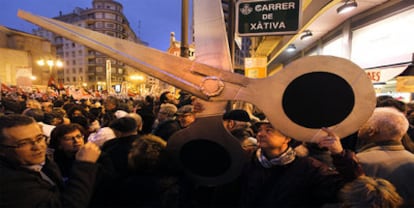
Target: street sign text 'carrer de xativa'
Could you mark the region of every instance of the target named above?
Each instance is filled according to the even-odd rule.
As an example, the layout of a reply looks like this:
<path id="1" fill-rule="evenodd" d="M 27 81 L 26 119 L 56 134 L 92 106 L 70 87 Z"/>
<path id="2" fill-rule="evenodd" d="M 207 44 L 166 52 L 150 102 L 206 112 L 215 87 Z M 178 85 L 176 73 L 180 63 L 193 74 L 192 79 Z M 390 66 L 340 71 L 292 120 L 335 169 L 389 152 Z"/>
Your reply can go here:
<path id="1" fill-rule="evenodd" d="M 301 21 L 301 0 L 283 0 L 253 1 L 247 0 L 249 1 L 238 1 L 236 7 L 236 30 L 239 36 L 279 35 L 290 34 L 295 34 L 300 29 Z"/>

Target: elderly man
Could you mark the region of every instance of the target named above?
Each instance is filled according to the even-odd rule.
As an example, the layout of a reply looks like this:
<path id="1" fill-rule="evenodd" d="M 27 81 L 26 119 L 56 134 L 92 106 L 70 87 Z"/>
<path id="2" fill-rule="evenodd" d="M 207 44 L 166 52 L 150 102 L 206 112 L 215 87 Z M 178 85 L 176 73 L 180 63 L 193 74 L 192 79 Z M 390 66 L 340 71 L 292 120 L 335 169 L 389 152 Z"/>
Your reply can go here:
<path id="1" fill-rule="evenodd" d="M 196 119 L 196 112 L 193 105 L 184 105 L 178 109 L 176 113 L 177 117 L 178 122 L 179 121 L 181 128 L 186 128 L 192 124 Z"/>
<path id="2" fill-rule="evenodd" d="M 39 125 L 33 118 L 22 115 L 9 115 L 0 117 L 0 182 L 1 186 L 0 191 L 0 207 L 87 207 L 91 196 L 96 175 L 97 166 L 95 163 L 100 154 L 100 150 L 96 145 L 89 143 L 82 147 L 76 155 L 76 162 L 74 163 L 71 178 L 64 187 L 63 180 L 58 168 L 55 163 L 49 160 L 46 155 L 47 150 L 46 137 L 43 133 Z"/>
<path id="3" fill-rule="evenodd" d="M 175 116 L 177 111 L 177 107 L 175 105 L 168 103 L 164 103 L 166 104 L 161 104 L 160 109 L 157 116 L 158 124 L 153 130 L 152 133 L 157 136 L 161 137 L 163 140 L 168 141 L 171 135 L 172 135 L 177 131 L 181 129 L 179 122 L 175 119 Z"/>
<path id="4" fill-rule="evenodd" d="M 404 114 L 394 108 L 388 107 L 380 107 L 375 109 L 374 113 L 366 123 L 362 126 L 358 132 L 358 145 L 359 149 L 357 155 L 356 155 L 362 166 L 365 172 L 369 176 L 383 178 L 388 180 L 396 187 L 397 191 L 404 200 L 404 205 L 407 207 L 414 207 L 414 182 L 412 178 L 414 175 L 414 155 L 406 150 L 405 149 L 401 142 L 402 137 L 406 134 L 409 124 Z"/>

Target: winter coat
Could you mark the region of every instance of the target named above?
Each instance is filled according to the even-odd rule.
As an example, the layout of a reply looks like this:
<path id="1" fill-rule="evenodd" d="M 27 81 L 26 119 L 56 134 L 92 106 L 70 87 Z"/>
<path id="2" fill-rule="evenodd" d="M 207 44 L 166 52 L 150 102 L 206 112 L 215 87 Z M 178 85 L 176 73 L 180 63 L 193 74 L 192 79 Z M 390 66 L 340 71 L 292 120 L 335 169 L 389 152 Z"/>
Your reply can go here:
<path id="1" fill-rule="evenodd" d="M 71 179 L 65 186 L 57 165 L 54 162 L 47 160 L 42 170 L 55 184 L 52 184 L 41 177 L 40 173 L 14 164 L 7 160 L 7 158 L 0 156 L 0 207 L 50 207 L 54 208 L 63 207 L 87 207 L 89 203 L 93 190 L 97 168 L 96 164 L 85 162 L 76 161 L 72 168 Z"/>
<path id="2" fill-rule="evenodd" d="M 344 184 L 353 180 L 364 173 L 355 159 L 355 154 L 346 150 L 343 155 L 333 155 L 332 157 L 336 170 L 330 168 L 325 164 L 317 160 L 310 157 L 296 157 L 294 161 L 286 165 L 274 166 L 270 168 L 264 168 L 258 161 L 256 156 L 254 155 L 242 174 L 241 181 L 242 190 L 241 199 L 241 207 L 318 207 L 327 203 L 333 203 L 337 201 L 337 194 Z"/>
<path id="3" fill-rule="evenodd" d="M 411 179 L 414 175 L 414 155 L 408 151 L 400 144 L 402 143 L 390 141 L 391 142 L 385 142 L 381 144 L 375 144 L 365 148 L 356 155 L 364 171 L 368 176 L 382 178 L 388 180 L 396 187 L 397 191 L 404 200 L 404 207 L 414 207 L 414 180 Z"/>
<path id="4" fill-rule="evenodd" d="M 154 129 L 153 134 L 162 138 L 163 140 L 168 141 L 168 140 L 172 134 L 173 135 L 176 132 L 181 129 L 180 125 L 178 121 L 173 119 L 169 119 L 157 125 L 158 126 Z"/>

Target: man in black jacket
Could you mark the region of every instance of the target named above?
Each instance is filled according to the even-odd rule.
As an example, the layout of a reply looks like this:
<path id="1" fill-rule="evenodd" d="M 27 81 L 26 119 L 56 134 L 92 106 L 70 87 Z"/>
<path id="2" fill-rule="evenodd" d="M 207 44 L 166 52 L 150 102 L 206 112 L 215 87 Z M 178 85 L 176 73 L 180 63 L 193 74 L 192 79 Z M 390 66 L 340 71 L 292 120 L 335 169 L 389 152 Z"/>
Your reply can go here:
<path id="1" fill-rule="evenodd" d="M 55 163 L 47 159 L 47 150 L 46 137 L 39 126 L 34 119 L 26 116 L 12 114 L 14 115 L 0 116 L 0 207 L 87 207 L 92 194 L 97 168 L 95 163 L 101 153 L 98 147 L 90 142 L 80 149 L 76 156 L 76 160 L 72 172 L 72 177 L 64 187 L 62 177 Z"/>
<path id="2" fill-rule="evenodd" d="M 175 115 L 177 111 L 177 107 L 174 105 L 170 103 L 164 103 L 166 104 L 161 104 L 160 109 L 157 116 L 158 124 L 153 130 L 152 133 L 157 136 L 161 137 L 163 140 L 168 141 L 169 138 L 177 131 L 181 129 L 179 122 L 176 120 Z"/>
<path id="3" fill-rule="evenodd" d="M 285 135 L 268 122 L 264 121 L 256 124 L 258 128 L 257 138 L 259 145 L 257 151 L 253 154 L 242 175 L 242 180 L 241 207 L 319 207 L 328 203 L 335 203 L 338 201 L 337 196 L 338 191 L 347 183 L 352 181 L 363 174 L 362 168 L 355 159 L 355 154 L 342 148 L 339 137 L 334 134 L 330 129 L 322 128 L 326 135 L 321 137 L 318 141 L 319 146 L 327 148 L 331 153 L 331 155 L 335 169 L 331 168 L 319 161 L 310 157 L 297 157 L 294 150 L 289 144 L 291 138 Z"/>

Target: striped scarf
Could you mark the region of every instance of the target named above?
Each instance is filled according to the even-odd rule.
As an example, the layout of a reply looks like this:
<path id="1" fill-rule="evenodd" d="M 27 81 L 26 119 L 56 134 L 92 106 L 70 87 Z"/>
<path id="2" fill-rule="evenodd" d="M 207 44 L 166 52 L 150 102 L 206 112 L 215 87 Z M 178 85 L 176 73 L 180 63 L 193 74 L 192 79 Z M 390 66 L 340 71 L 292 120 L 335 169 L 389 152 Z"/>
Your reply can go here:
<path id="1" fill-rule="evenodd" d="M 256 151 L 256 156 L 261 165 L 266 168 L 270 168 L 273 166 L 280 166 L 288 164 L 294 161 L 296 154 L 294 150 L 290 147 L 285 151 L 285 152 L 278 157 L 269 160 L 262 152 L 260 148 Z"/>

